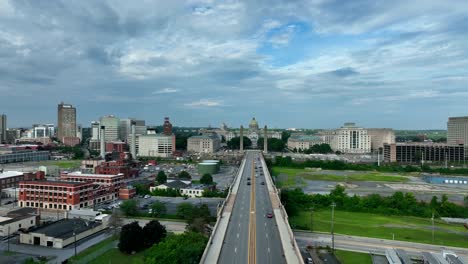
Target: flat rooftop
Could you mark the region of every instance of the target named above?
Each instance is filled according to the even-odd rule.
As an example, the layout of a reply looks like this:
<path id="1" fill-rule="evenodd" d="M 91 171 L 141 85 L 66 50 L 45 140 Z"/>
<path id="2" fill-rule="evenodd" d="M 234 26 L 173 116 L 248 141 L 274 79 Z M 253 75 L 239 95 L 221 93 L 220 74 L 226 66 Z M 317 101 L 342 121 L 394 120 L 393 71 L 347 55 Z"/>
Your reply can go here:
<path id="1" fill-rule="evenodd" d="M 19 176 L 23 175 L 23 172 L 15 171 L 5 171 L 1 173 L 0 174 L 0 179 L 3 178 L 7 178 L 12 177 Z"/>
<path id="2" fill-rule="evenodd" d="M 47 236 L 56 238 L 65 239 L 72 237 L 74 232 L 77 234 L 79 234 L 96 227 L 102 224 L 97 222 L 92 221 L 88 221 L 81 219 L 75 218 L 77 219 L 63 219 L 46 226 L 40 227 L 29 232 L 34 233 L 43 234 Z"/>
<path id="3" fill-rule="evenodd" d="M 65 174 L 63 174 L 63 176 L 67 176 L 90 177 L 98 177 L 109 178 L 118 176 L 122 176 L 124 175 L 120 173 L 118 174 L 109 175 L 105 174 L 97 174 L 83 173 L 79 171 L 75 171 L 77 172 L 72 172 Z"/>

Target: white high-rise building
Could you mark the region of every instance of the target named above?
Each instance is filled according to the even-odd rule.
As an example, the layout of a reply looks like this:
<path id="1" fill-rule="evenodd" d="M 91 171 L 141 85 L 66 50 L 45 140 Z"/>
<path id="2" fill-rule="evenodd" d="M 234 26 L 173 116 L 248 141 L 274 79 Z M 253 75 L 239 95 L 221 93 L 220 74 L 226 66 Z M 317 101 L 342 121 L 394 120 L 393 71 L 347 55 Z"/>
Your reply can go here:
<path id="1" fill-rule="evenodd" d="M 468 116 L 464 116 L 466 117 L 449 117 L 449 119 L 447 125 L 447 144 L 450 145 L 468 145 Z"/>
<path id="2" fill-rule="evenodd" d="M 168 157 L 172 156 L 172 155 L 175 150 L 175 135 L 152 134 L 150 135 L 144 135 L 138 136 L 138 156 L 143 157 Z"/>
<path id="3" fill-rule="evenodd" d="M 367 130 L 363 128 L 356 127 L 355 123 L 345 123 L 344 126 L 336 130 L 336 134 L 333 138 L 331 147 L 335 151 L 339 151 L 343 153 L 353 153 L 360 154 L 367 153 L 371 152 L 371 139 L 367 132 Z"/>
<path id="4" fill-rule="evenodd" d="M 118 141 L 119 139 L 120 119 L 112 115 L 110 115 L 108 116 L 101 117 L 100 121 L 100 125 L 105 127 L 104 137 L 106 142 Z"/>
<path id="5" fill-rule="evenodd" d="M 135 122 L 135 134 L 138 135 L 145 135 L 146 133 L 146 128 L 145 121 L 143 120 L 137 120 L 133 118 L 129 118 L 125 119 L 121 119 L 120 122 L 119 139 L 123 141 L 128 141 L 129 136 L 131 136 L 131 127 L 132 121 Z"/>
<path id="6" fill-rule="evenodd" d="M 394 129 L 386 128 L 368 128 L 367 130 L 368 134 L 371 138 L 371 150 L 374 151 L 378 151 L 379 149 L 383 149 L 384 144 L 394 144 L 395 142 L 395 134 L 393 130 Z"/>

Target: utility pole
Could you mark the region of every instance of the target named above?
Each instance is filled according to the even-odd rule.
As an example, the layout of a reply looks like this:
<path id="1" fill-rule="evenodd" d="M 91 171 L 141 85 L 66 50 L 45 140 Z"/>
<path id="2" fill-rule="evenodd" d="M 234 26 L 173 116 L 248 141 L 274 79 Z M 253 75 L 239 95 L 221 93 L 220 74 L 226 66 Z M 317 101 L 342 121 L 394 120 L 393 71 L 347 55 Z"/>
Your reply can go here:
<path id="1" fill-rule="evenodd" d="M 75 258 L 77 255 L 77 251 L 76 236 L 76 231 L 73 232 L 74 238 L 74 248 Z"/>
<path id="2" fill-rule="evenodd" d="M 332 206 L 332 222 L 331 226 L 332 242 L 332 250 L 333 254 L 335 252 L 334 235 L 334 210 L 336 206 L 336 204 L 334 201 L 331 206 Z"/>
<path id="3" fill-rule="evenodd" d="M 10 252 L 10 226 L 8 226 L 8 236 L 7 241 L 8 243 L 7 242 L 8 247 L 7 252 Z"/>
<path id="4" fill-rule="evenodd" d="M 432 214 L 432 219 L 431 217 L 432 223 L 432 242 L 434 245 L 434 211 Z"/>

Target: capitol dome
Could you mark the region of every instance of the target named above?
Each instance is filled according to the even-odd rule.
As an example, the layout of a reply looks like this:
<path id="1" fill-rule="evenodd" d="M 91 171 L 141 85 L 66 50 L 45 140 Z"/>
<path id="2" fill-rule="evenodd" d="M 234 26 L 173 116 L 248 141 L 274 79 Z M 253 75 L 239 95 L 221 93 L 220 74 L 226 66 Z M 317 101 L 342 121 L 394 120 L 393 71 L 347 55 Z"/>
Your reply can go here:
<path id="1" fill-rule="evenodd" d="M 258 131 L 259 127 L 258 123 L 255 118 L 256 117 L 254 117 L 249 124 L 249 129 L 251 132 L 255 132 Z"/>

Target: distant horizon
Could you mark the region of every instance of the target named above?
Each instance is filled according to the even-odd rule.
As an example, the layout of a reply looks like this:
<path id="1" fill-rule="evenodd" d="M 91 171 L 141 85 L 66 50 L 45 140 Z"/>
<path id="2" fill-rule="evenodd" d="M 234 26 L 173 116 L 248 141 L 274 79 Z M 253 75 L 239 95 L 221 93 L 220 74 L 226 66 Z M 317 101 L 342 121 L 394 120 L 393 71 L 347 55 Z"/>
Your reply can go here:
<path id="1" fill-rule="evenodd" d="M 93 120 L 110 113 L 120 117 L 132 116 L 157 124 L 166 116 L 170 116 L 174 123 L 186 126 L 217 126 L 224 121 L 233 127 L 245 124 L 253 116 L 271 127 L 313 127 L 336 128 L 348 121 L 354 121 L 361 127 L 383 127 L 403 129 L 445 129 L 448 116 L 467 116 L 468 50 L 467 25 L 468 1 L 445 2 L 432 0 L 411 2 L 400 0 L 378 2 L 369 0 L 351 1 L 289 1 L 285 0 L 269 1 L 137 1 L 20 1 L 2 0 L 0 4 L 0 108 L 8 115 L 10 126 L 23 126 L 35 123 L 56 121 L 57 103 L 64 102 L 77 108 L 78 122 L 86 126 Z"/>

